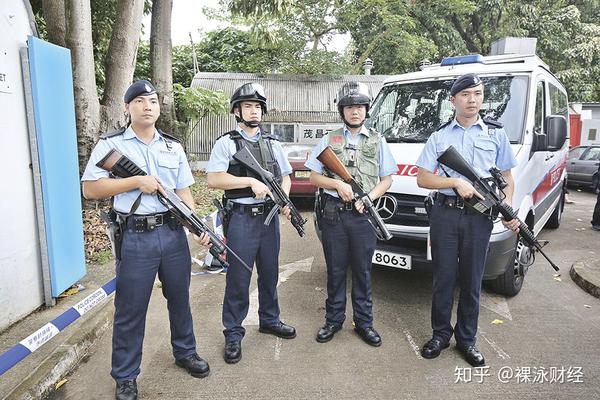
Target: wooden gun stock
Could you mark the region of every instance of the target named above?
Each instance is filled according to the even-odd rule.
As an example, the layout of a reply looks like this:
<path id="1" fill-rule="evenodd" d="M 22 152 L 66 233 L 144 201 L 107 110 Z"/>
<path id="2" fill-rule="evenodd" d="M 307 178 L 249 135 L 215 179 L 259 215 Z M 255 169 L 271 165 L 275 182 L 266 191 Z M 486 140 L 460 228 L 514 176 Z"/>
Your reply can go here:
<path id="1" fill-rule="evenodd" d="M 317 158 L 325 167 L 336 174 L 341 177 L 343 181 L 350 184 L 353 179 L 349 172 L 336 155 L 330 146 L 329 146 L 321 152 Z"/>

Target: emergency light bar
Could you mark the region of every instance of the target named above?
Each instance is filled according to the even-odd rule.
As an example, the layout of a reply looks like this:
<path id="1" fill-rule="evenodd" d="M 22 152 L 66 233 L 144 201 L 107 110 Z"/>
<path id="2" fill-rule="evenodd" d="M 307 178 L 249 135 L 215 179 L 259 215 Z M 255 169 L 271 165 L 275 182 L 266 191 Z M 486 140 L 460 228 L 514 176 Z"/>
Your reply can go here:
<path id="1" fill-rule="evenodd" d="M 443 58 L 440 64 L 442 66 L 446 66 L 466 64 L 477 63 L 484 63 L 483 56 L 478 54 L 470 54 L 472 55 L 457 56 L 453 57 L 449 57 Z"/>

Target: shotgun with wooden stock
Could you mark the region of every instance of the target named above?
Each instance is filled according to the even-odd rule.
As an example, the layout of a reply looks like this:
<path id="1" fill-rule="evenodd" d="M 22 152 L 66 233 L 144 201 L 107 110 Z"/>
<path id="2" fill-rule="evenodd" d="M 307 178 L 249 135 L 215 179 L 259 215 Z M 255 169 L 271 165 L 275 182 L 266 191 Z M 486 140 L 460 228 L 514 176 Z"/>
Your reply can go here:
<path id="1" fill-rule="evenodd" d="M 367 213 L 369 222 L 375 231 L 377 236 L 381 240 L 388 240 L 393 237 L 375 208 L 373 202 L 369 196 L 355 180 L 337 156 L 330 146 L 326 148 L 321 152 L 317 158 L 326 168 L 342 178 L 344 182 L 350 185 L 353 191 L 355 199 L 360 199 L 364 204 L 366 213 Z"/>
<path id="2" fill-rule="evenodd" d="M 188 207 L 172 189 L 163 188 L 167 196 L 157 192 L 158 199 L 178 220 L 194 234 L 198 236 L 204 233 L 209 236 L 211 246 L 209 250 L 213 257 L 218 260 L 225 269 L 230 265 L 224 260 L 225 251 L 235 257 L 248 271 L 252 272 L 251 268 L 233 251 L 196 215 L 192 209 Z M 139 167 L 132 161 L 115 149 L 112 149 L 108 154 L 95 165 L 109 172 L 116 177 L 125 178 L 135 176 L 146 176 L 146 172 Z"/>

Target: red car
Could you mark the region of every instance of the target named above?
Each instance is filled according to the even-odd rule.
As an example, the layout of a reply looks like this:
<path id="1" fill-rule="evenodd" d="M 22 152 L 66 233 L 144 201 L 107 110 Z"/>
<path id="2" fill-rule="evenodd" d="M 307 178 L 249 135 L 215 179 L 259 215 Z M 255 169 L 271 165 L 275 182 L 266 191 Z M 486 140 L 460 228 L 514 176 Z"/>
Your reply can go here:
<path id="1" fill-rule="evenodd" d="M 291 183 L 290 197 L 313 197 L 317 189 L 317 188 L 309 182 L 310 170 L 303 165 L 310 156 L 314 145 L 300 144 L 284 144 L 284 149 L 287 153 L 288 159 L 292 167 L 293 171 L 291 175 Z"/>

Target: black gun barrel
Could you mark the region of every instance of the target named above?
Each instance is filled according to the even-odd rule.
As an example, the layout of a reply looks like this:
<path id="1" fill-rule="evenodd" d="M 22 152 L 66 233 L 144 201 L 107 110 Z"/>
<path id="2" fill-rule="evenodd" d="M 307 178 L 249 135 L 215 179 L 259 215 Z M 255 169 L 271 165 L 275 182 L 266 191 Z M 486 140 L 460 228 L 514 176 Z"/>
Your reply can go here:
<path id="1" fill-rule="evenodd" d="M 525 242 L 530 246 L 532 246 L 548 261 L 555 271 L 559 271 L 559 267 L 548 257 L 542 249 L 542 246 L 531 231 L 526 224 L 519 220 L 519 233 Z M 500 202 L 496 204 L 500 213 L 504 218 L 505 220 L 509 221 L 517 218 L 516 213 L 511 206 L 503 202 Z"/>
<path id="2" fill-rule="evenodd" d="M 290 209 L 291 222 L 301 238 L 305 235 L 303 226 L 307 221 L 302 216 L 278 182 L 274 178 L 273 174 L 263 168 L 252 154 L 247 147 L 243 147 L 233 155 L 233 158 L 260 176 L 262 181 L 269 189 L 274 197 L 272 199 L 276 205 L 271 211 L 265 220 L 265 225 L 269 225 L 275 214 L 282 208 L 286 206 Z"/>
<path id="3" fill-rule="evenodd" d="M 478 192 L 487 199 L 491 200 L 505 220 L 509 221 L 516 218 L 518 219 L 517 215 L 510 205 L 506 204 L 500 196 L 488 185 L 484 181 L 453 146 L 449 146 L 447 150 L 437 159 L 441 164 L 450 168 L 464 176 L 472 182 Z M 519 220 L 519 234 L 523 239 L 525 243 L 539 251 L 550 264 L 555 271 L 559 271 L 559 267 L 553 262 L 549 258 L 542 249 L 542 246 L 526 224 Z"/>
<path id="4" fill-rule="evenodd" d="M 353 190 L 363 202 L 366 211 L 370 217 L 369 221 L 372 225 L 371 218 L 377 226 L 375 230 L 379 239 L 387 241 L 391 239 L 392 235 L 383 221 L 380 215 L 376 210 L 372 201 L 357 182 L 353 179 L 351 182 L 351 186 Z"/>
<path id="5" fill-rule="evenodd" d="M 251 272 L 251 268 L 233 251 L 199 218 L 194 213 L 173 190 L 163 188 L 166 194 L 166 196 L 159 192 L 156 194 L 159 200 L 177 219 L 193 233 L 199 236 L 203 234 L 208 235 L 211 246 L 209 251 L 220 263 L 224 268 L 228 268 L 229 264 L 224 258 L 226 251 L 238 259 L 244 268 Z M 95 165 L 108 171 L 115 176 L 123 178 L 134 176 L 143 176 L 148 175 L 132 161 L 115 149 L 112 149 L 108 154 Z"/>

